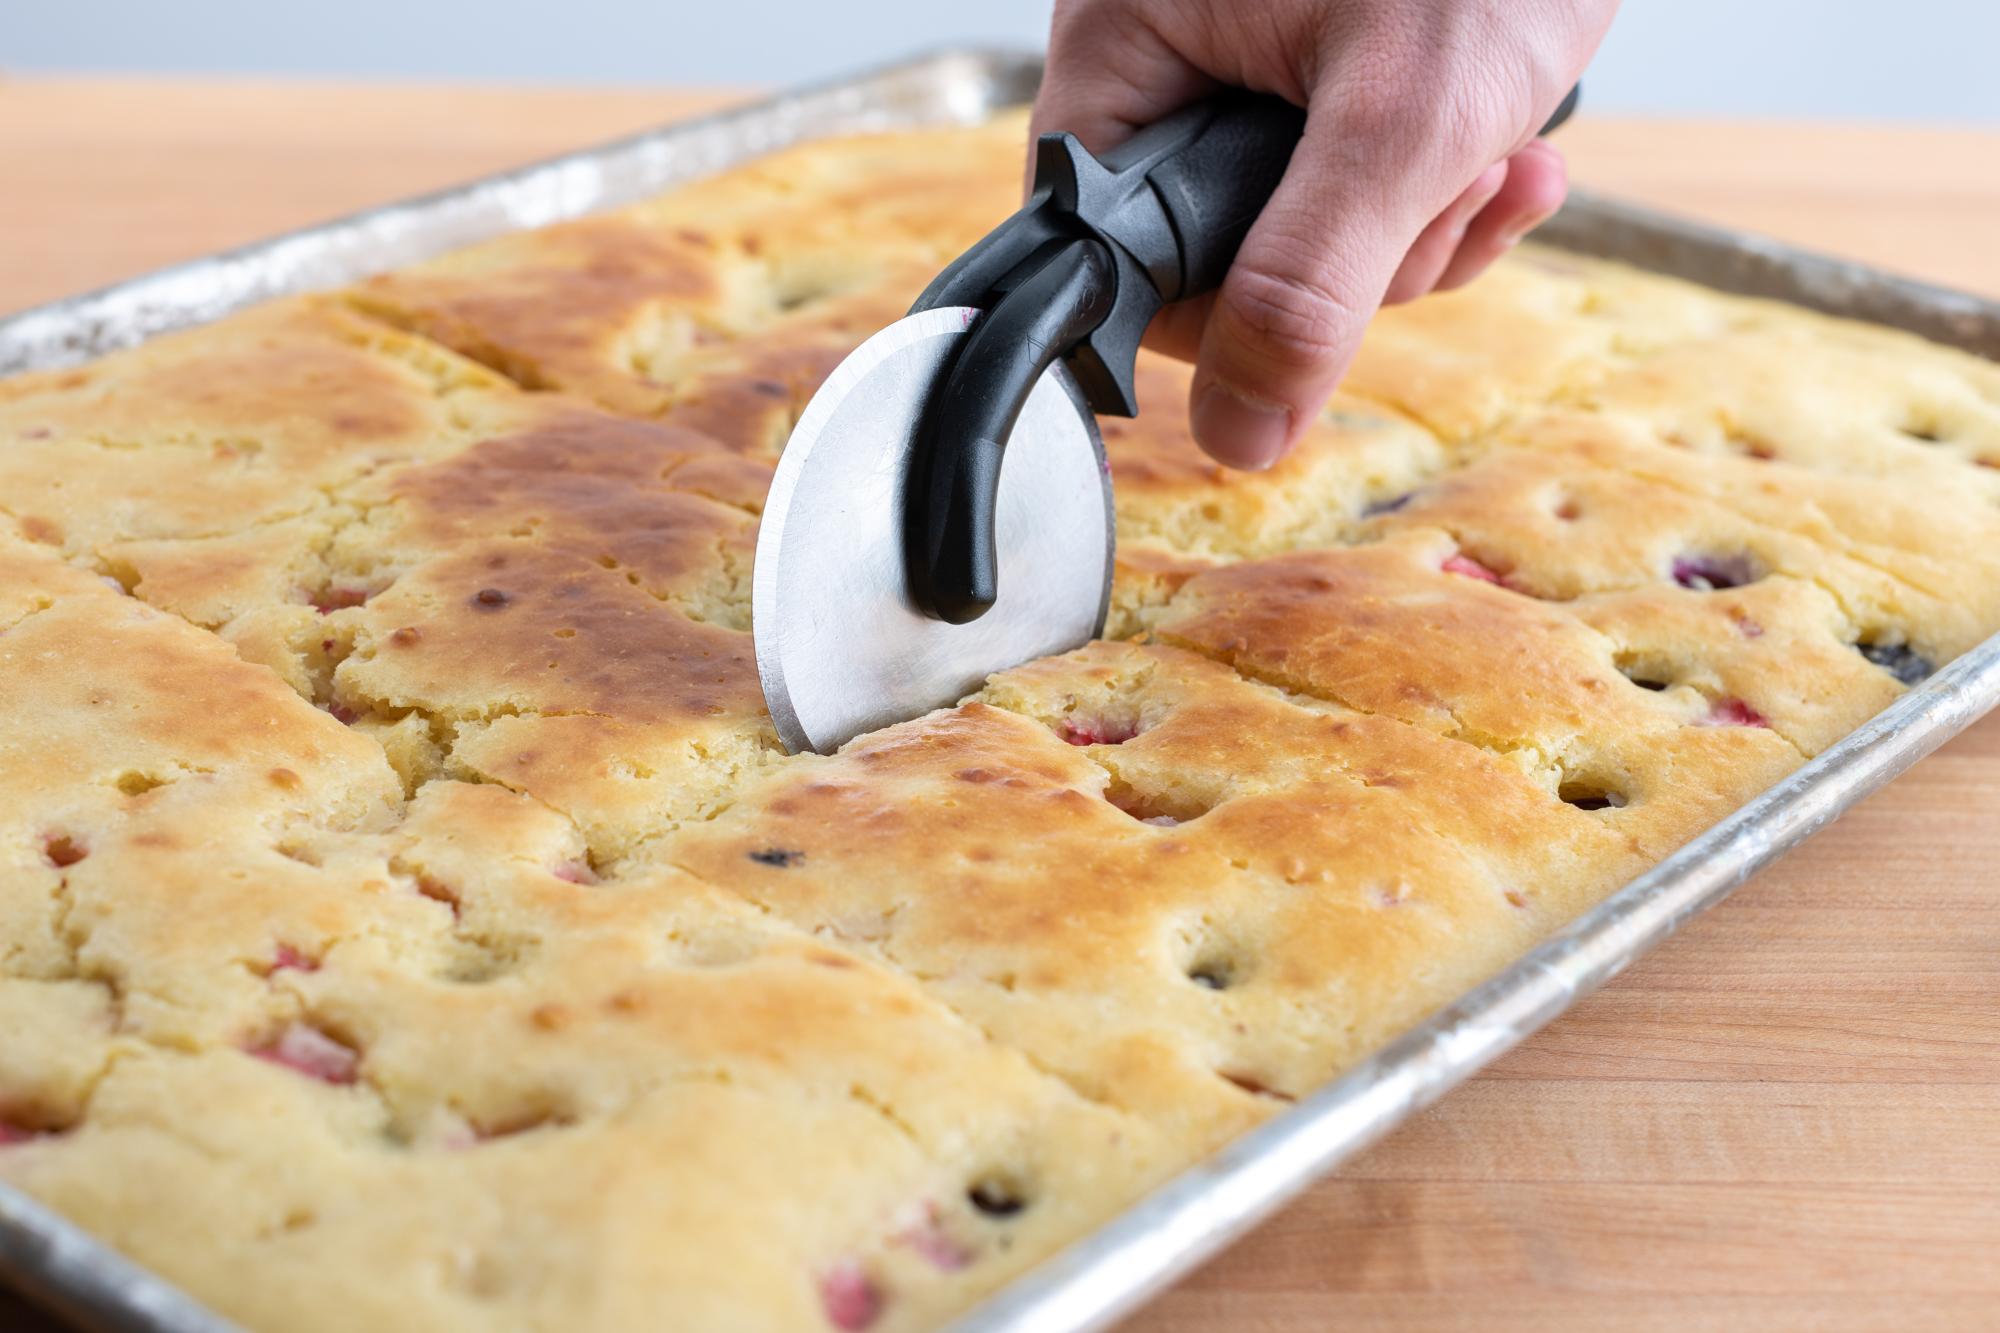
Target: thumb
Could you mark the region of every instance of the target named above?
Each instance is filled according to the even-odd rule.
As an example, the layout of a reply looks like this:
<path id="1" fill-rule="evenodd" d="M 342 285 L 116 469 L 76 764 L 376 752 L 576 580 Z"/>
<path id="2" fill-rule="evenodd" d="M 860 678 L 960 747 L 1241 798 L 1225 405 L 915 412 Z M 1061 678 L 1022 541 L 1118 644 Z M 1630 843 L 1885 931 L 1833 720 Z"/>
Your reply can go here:
<path id="1" fill-rule="evenodd" d="M 1360 133 L 1342 117 L 1312 110 L 1287 172 L 1242 245 L 1204 323 L 1190 398 L 1190 422 L 1198 442 L 1217 460 L 1238 468 L 1264 469 L 1277 461 L 1332 394 L 1413 238 L 1466 182 L 1453 182 L 1428 153 L 1402 151 L 1395 135 Z"/>

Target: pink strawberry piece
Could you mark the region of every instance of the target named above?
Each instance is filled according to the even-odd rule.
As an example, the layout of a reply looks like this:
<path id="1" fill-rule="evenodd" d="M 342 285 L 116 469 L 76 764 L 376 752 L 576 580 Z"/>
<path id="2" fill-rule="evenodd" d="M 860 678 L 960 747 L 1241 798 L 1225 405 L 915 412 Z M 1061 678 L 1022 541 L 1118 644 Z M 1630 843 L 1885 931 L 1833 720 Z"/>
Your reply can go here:
<path id="1" fill-rule="evenodd" d="M 571 859 L 558 864 L 552 872 L 556 878 L 573 884 L 588 885 L 598 883 L 598 876 L 585 860 Z"/>
<path id="2" fill-rule="evenodd" d="M 1073 746 L 1104 744 L 1118 745 L 1134 738 L 1140 732 L 1137 723 L 1087 717 L 1083 718 L 1067 717 L 1058 726 L 1058 737 Z"/>
<path id="3" fill-rule="evenodd" d="M 973 1257 L 970 1251 L 945 1231 L 938 1206 L 933 1201 L 925 1201 L 911 1212 L 893 1239 L 909 1247 L 941 1271 L 956 1271 L 967 1266 Z"/>
<path id="4" fill-rule="evenodd" d="M 250 1051 L 257 1057 L 327 1083 L 337 1085 L 351 1084 L 355 1081 L 359 1058 L 357 1052 L 310 1025 L 294 1021 L 271 1045 Z"/>
<path id="5" fill-rule="evenodd" d="M 353 709 L 336 701 L 326 704 L 326 711 L 337 721 L 345 725 L 352 725 L 358 718 L 359 714 Z"/>
<path id="6" fill-rule="evenodd" d="M 879 1289 L 855 1260 L 844 1259 L 831 1266 L 819 1279 L 819 1293 L 826 1318 L 834 1328 L 851 1333 L 869 1328 L 881 1315 L 884 1300 Z"/>
<path id="7" fill-rule="evenodd" d="M 334 611 L 364 605 L 372 594 L 366 589 L 347 587 L 327 588 L 314 598 L 312 604 L 319 613 L 324 615 Z"/>
<path id="8" fill-rule="evenodd" d="M 1728 699 L 1714 704 L 1708 713 L 1697 725 L 1770 728 L 1770 721 L 1742 700 Z"/>
<path id="9" fill-rule="evenodd" d="M 1504 583 L 1503 576 L 1480 562 L 1459 552 L 1445 560 L 1441 567 L 1444 572 L 1470 578 L 1498 586 Z"/>
<path id="10" fill-rule="evenodd" d="M 10 1146 L 31 1141 L 41 1136 L 32 1131 L 0 1119 L 0 1147 Z"/>
<path id="11" fill-rule="evenodd" d="M 277 948 L 274 963 L 270 971 L 293 970 L 308 972 L 317 971 L 320 965 L 317 960 L 303 954 L 286 944 L 280 944 Z"/>

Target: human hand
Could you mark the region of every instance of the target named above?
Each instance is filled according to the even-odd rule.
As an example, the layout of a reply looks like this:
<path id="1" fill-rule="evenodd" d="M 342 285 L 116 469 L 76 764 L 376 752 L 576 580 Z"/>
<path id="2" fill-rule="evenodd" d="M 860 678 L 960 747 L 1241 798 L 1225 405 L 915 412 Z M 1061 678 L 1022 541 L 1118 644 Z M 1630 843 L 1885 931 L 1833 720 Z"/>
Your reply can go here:
<path id="1" fill-rule="evenodd" d="M 1377 307 L 1468 282 L 1561 204 L 1567 182 L 1561 154 L 1535 136 L 1576 79 L 1608 27 L 1617 0 L 1174 0 L 1058 0 L 1033 131 L 1069 130 L 1096 154 L 1193 100 L 1229 85 L 1275 94 L 1307 109 L 1306 129 L 1284 179 L 1245 240 L 1220 290 L 1164 309 L 1148 332 L 1148 345 L 1196 363 L 1190 402 L 1191 425 L 1202 447 L 1223 464 L 1267 468 L 1287 450 L 1337 385 Z"/>

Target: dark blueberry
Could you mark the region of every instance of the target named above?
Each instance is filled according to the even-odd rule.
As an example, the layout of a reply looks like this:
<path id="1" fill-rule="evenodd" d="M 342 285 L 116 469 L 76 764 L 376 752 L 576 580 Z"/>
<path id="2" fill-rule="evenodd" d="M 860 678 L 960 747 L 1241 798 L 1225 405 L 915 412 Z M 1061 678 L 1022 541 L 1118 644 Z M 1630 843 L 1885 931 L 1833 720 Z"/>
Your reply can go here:
<path id="1" fill-rule="evenodd" d="M 1862 642 L 1855 646 L 1867 660 L 1888 672 L 1897 680 L 1906 685 L 1918 684 L 1936 671 L 1936 665 L 1904 644 L 1894 643 Z"/>
<path id="2" fill-rule="evenodd" d="M 788 868 L 803 861 L 805 857 L 804 851 L 776 848 L 770 848 L 748 852 L 749 859 L 761 864 L 777 868 Z"/>
<path id="3" fill-rule="evenodd" d="M 1406 507 L 1414 496 L 1415 492 L 1407 492 L 1390 498 L 1371 502 L 1363 509 L 1361 517 L 1366 518 L 1395 513 Z"/>
<path id="4" fill-rule="evenodd" d="M 1673 560 L 1672 577 L 1680 586 L 1702 592 L 1733 588 L 1754 582 L 1761 576 L 1749 556 L 1739 555 L 1726 557 L 1712 556 L 1681 556 Z"/>

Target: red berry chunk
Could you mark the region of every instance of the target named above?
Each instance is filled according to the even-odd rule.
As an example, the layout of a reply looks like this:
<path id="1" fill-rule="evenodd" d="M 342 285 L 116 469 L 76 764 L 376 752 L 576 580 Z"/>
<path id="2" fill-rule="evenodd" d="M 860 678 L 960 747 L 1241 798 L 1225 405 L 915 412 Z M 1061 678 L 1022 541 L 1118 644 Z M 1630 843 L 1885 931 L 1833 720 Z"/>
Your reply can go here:
<path id="1" fill-rule="evenodd" d="M 1770 721 L 1745 702 L 1737 699 L 1727 699 L 1714 704 L 1706 716 L 1699 721 L 1696 725 L 1770 728 Z"/>
<path id="2" fill-rule="evenodd" d="M 585 885 L 598 883 L 598 877 L 586 861 L 571 859 L 558 864 L 552 871 L 555 877 L 573 884 Z"/>
<path id="3" fill-rule="evenodd" d="M 1441 568 L 1445 572 L 1496 585 L 1502 585 L 1504 581 L 1500 574 L 1476 560 L 1459 552 L 1444 561 Z"/>
<path id="4" fill-rule="evenodd" d="M 869 1328 L 882 1313 L 883 1299 L 880 1290 L 855 1260 L 842 1260 L 832 1266 L 820 1278 L 819 1291 L 824 1312 L 829 1323 L 835 1328 L 851 1333 Z"/>
<path id="5" fill-rule="evenodd" d="M 937 1204 L 927 1200 L 911 1211 L 894 1239 L 909 1247 L 941 1271 L 956 1271 L 968 1265 L 972 1259 L 972 1252 L 945 1231 Z"/>
<path id="6" fill-rule="evenodd" d="M 88 848 L 78 840 L 66 835 L 47 835 L 43 841 L 44 855 L 53 866 L 60 869 L 67 868 L 83 860 L 88 854 Z"/>
<path id="7" fill-rule="evenodd" d="M 5 1121 L 0 1121 L 0 1147 L 28 1142 L 40 1136 L 32 1131 Z"/>
<path id="8" fill-rule="evenodd" d="M 250 1054 L 329 1084 L 344 1085 L 354 1083 L 359 1059 L 357 1052 L 315 1028 L 295 1021 L 271 1045 L 253 1050 Z"/>
<path id="9" fill-rule="evenodd" d="M 299 952 L 288 945 L 279 944 L 271 971 L 290 970 L 298 970 L 306 972 L 316 971 L 320 965 L 318 961 Z"/>
<path id="10" fill-rule="evenodd" d="M 1096 717 L 1065 717 L 1058 726 L 1057 733 L 1060 738 L 1071 745 L 1080 746 L 1103 744 L 1117 745 L 1132 739 L 1140 732 L 1136 722 L 1128 722 Z"/>

